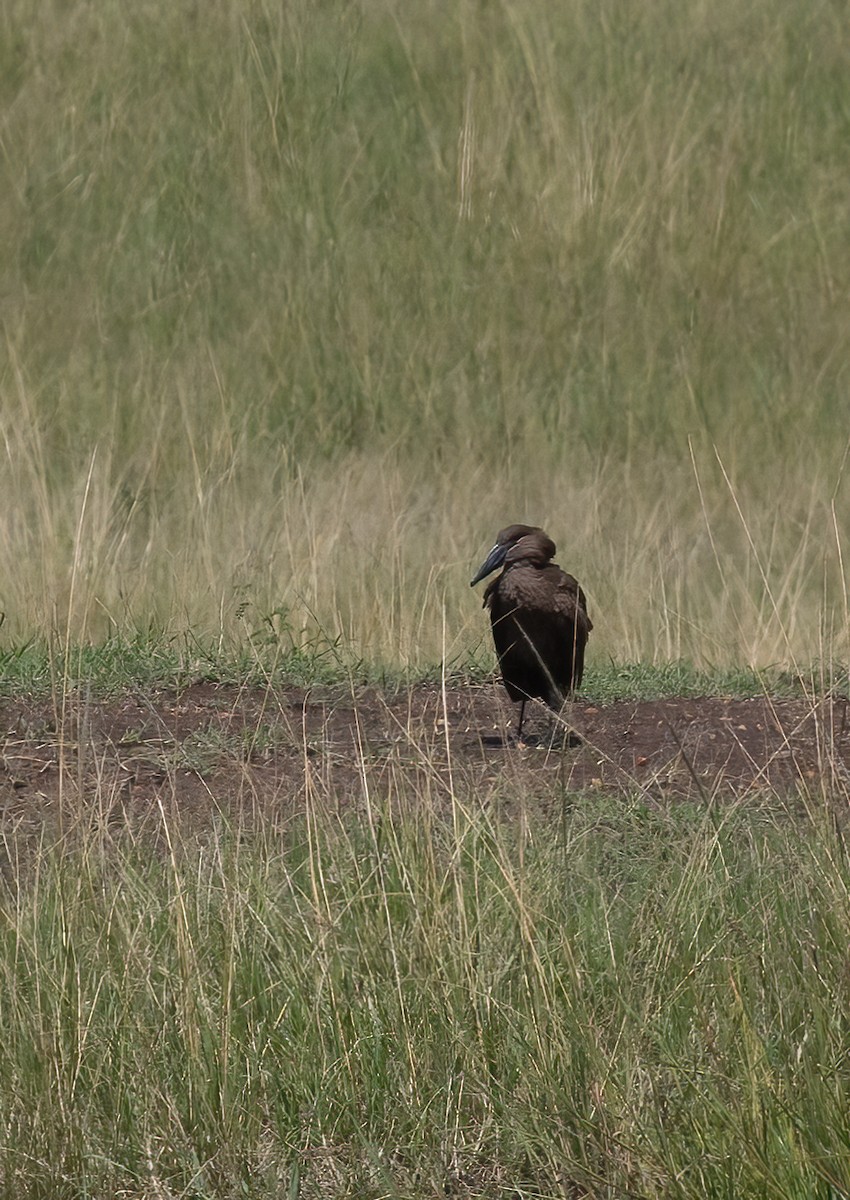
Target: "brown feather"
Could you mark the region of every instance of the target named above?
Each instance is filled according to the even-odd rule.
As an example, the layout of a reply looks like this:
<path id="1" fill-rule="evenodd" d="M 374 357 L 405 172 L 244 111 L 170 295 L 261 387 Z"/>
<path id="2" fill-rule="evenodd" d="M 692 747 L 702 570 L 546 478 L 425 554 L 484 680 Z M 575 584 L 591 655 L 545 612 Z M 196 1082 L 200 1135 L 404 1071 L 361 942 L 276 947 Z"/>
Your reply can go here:
<path id="1" fill-rule="evenodd" d="M 540 698 L 557 712 L 580 684 L 583 676 L 585 648 L 592 625 L 587 613 L 586 597 L 578 582 L 552 561 L 556 546 L 543 531 L 535 527 L 516 525 L 502 530 L 484 566 L 501 556 L 501 548 L 505 547 L 502 572 L 486 586 L 483 605 L 489 609 L 495 646 L 505 687 L 511 700 L 520 703 L 530 698 Z"/>

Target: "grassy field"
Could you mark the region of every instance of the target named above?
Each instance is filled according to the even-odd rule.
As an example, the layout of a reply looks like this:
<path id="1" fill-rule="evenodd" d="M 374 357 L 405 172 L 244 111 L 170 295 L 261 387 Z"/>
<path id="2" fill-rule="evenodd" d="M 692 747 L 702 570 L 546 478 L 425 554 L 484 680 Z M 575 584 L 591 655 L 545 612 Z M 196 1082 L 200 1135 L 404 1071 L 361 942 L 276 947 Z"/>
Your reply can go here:
<path id="1" fill-rule="evenodd" d="M 838 1 L 499 1 L 263 0 L 7 0 L 0 10 L 0 231 L 6 250 L 0 297 L 0 684 L 66 695 L 82 681 L 106 691 L 198 677 L 371 680 L 492 668 L 486 619 L 467 581 L 499 526 L 518 519 L 545 525 L 588 592 L 593 620 L 588 697 L 789 686 L 801 675 L 829 688 L 850 658 L 844 558 L 850 501 L 847 416 L 850 268 L 847 12 Z M 0 915 L 0 1188 L 7 1197 L 418 1197 L 838 1199 L 850 1195 L 847 957 L 850 879 L 840 817 L 850 797 L 818 794 L 706 809 L 567 795 L 554 823 L 529 794 L 479 793 L 462 776 L 401 796 L 391 772 L 345 821 L 318 796 L 308 815 L 191 832 L 164 806 L 142 833 L 114 830 L 100 792 L 60 831 L 2 824 Z"/>
<path id="2" fill-rule="evenodd" d="M 318 799 L 308 817 L 241 829 L 221 823 L 202 838 L 182 836 L 178 818 L 161 809 L 135 838 L 119 833 L 96 808 L 23 862 L 0 907 L 4 1050 L 0 1066 L 2 1192 L 15 1197 L 526 1197 L 843 1197 L 850 1187 L 847 967 L 850 873 L 844 842 L 817 809 L 672 807 L 667 812 L 599 797 L 565 798 L 560 817 L 501 818 L 507 796 L 436 787 L 393 802 L 364 793 L 358 820 L 345 824 Z"/>
<path id="3" fill-rule="evenodd" d="M 4 102 L 0 226 L 8 253 L 2 293 L 0 599 L 11 643 L 49 632 L 77 642 L 151 629 L 241 643 L 277 612 L 299 643 L 338 642 L 348 656 L 415 668 L 475 652 L 482 618 L 466 585 L 472 565 L 508 519 L 544 523 L 592 598 L 598 659 L 760 665 L 847 656 L 847 608 L 841 569 L 849 487 L 844 469 L 850 244 L 845 205 L 848 129 L 843 11 L 833 3 L 671 4 L 509 2 L 411 5 L 223 0 L 202 10 L 191 4 L 8 3 L 0 20 L 0 92 Z"/>

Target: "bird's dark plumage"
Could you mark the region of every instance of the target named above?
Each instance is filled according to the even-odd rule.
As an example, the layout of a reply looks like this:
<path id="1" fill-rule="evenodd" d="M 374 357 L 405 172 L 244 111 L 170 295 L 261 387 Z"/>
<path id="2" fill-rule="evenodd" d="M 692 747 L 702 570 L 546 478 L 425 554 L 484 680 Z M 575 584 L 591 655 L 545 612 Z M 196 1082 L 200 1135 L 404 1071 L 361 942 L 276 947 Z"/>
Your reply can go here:
<path id="1" fill-rule="evenodd" d="M 473 586 L 501 566 L 503 571 L 486 587 L 483 604 L 489 608 L 494 640 L 505 687 L 511 700 L 522 704 L 517 733 L 521 734 L 526 700 L 540 697 L 557 713 L 566 699 L 581 684 L 586 643 L 592 624 L 588 616 L 585 595 L 575 578 L 551 561 L 557 547 L 541 528 L 514 524 L 499 532 L 496 542 L 472 581 Z"/>

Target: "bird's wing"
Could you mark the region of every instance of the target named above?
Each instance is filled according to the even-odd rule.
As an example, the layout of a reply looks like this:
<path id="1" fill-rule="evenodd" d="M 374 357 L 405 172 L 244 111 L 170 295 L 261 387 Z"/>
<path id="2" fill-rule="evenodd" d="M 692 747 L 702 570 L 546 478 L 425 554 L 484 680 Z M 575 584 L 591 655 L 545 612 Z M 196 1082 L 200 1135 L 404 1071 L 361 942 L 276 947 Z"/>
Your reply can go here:
<path id="1" fill-rule="evenodd" d="M 587 613 L 586 597 L 582 589 L 574 577 L 559 570 L 559 577 L 553 592 L 553 605 L 560 615 L 569 620 L 575 622 L 578 627 L 588 632 L 594 627 Z"/>

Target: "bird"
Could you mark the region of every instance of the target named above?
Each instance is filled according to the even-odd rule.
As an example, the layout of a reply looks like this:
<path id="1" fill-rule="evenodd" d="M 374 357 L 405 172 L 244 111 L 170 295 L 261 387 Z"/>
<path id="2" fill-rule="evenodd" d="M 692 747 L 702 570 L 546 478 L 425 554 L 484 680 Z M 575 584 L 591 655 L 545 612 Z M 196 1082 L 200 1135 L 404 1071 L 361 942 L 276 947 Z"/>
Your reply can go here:
<path id="1" fill-rule="evenodd" d="M 533 697 L 543 700 L 556 714 L 581 683 L 588 635 L 593 626 L 587 612 L 586 596 L 576 579 L 552 561 L 557 546 L 540 527 L 513 523 L 500 531 L 491 550 L 472 579 L 472 587 L 502 566 L 501 573 L 486 586 L 482 606 L 489 609 L 493 636 L 504 686 L 512 702 L 521 704 L 516 736 L 521 741 L 526 702 Z"/>

